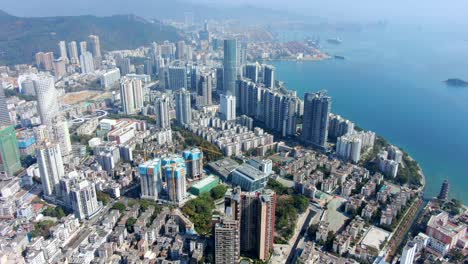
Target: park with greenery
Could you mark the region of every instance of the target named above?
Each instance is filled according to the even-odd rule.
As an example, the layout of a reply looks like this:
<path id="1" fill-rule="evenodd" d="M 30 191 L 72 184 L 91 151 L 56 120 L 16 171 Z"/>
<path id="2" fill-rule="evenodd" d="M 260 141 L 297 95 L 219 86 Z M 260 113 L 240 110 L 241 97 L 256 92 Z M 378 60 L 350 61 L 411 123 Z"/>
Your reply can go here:
<path id="1" fill-rule="evenodd" d="M 275 191 L 277 195 L 277 201 L 275 215 L 276 219 L 275 228 L 275 243 L 286 244 L 292 236 L 296 227 L 299 214 L 303 213 L 307 210 L 309 203 L 309 199 L 303 195 L 295 193 L 293 189 L 286 187 L 276 180 L 270 179 L 268 183 L 267 187 Z"/>

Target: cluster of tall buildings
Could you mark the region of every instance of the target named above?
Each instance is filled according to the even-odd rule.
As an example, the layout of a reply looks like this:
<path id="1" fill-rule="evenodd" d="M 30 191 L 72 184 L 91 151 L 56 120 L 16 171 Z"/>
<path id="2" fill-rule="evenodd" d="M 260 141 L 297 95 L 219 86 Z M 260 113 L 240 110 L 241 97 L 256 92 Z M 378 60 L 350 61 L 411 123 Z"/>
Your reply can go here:
<path id="1" fill-rule="evenodd" d="M 100 40 L 98 36 L 94 35 L 89 35 L 87 41 L 81 41 L 78 45 L 76 41 L 71 41 L 67 43 L 65 41 L 61 41 L 58 43 L 59 57 L 55 58 L 53 52 L 38 52 L 35 56 L 35 62 L 38 67 L 39 68 L 53 73 L 56 78 L 60 78 L 64 76 L 69 72 L 73 72 L 75 66 L 79 66 L 81 73 L 86 74 L 94 72 L 100 66 L 102 59 Z"/>
<path id="2" fill-rule="evenodd" d="M 36 147 L 36 155 L 44 196 L 49 199 L 56 201 L 73 211 L 78 219 L 83 219 L 91 217 L 97 213 L 101 209 L 102 205 L 97 200 L 95 184 L 85 179 L 81 172 L 77 171 L 66 172 L 62 156 L 60 144 L 51 142 L 45 141 Z"/>
<path id="3" fill-rule="evenodd" d="M 176 154 L 166 155 L 145 162 L 139 165 L 139 170 L 141 186 L 141 196 L 143 199 L 158 200 L 162 199 L 167 200 L 178 205 L 185 200 L 187 195 L 187 190 L 186 181 L 201 178 L 203 173 L 203 154 L 199 149 L 195 148 L 196 149 L 186 150 L 180 155 Z"/>
<path id="4" fill-rule="evenodd" d="M 238 263 L 240 259 L 241 255 L 264 261 L 268 259 L 273 248 L 275 219 L 276 195 L 274 191 L 267 189 L 257 192 L 242 192 L 240 188 L 235 188 L 226 194 L 225 203 L 225 215 L 218 220 L 214 227 L 215 241 L 215 263 Z"/>

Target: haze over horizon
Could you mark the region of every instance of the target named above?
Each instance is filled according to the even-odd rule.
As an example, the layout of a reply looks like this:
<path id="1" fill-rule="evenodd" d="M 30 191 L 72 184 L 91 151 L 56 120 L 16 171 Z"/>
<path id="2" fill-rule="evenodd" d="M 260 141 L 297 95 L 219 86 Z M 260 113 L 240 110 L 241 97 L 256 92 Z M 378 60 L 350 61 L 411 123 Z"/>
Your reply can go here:
<path id="1" fill-rule="evenodd" d="M 224 0 L 219 1 L 209 0 L 179 0 L 175 1 L 143 0 L 128 1 L 124 0 L 91 0 L 71 1 L 49 0 L 25 0 L 21 6 L 14 1 L 9 1 L 0 5 L 0 9 L 17 16 L 47 16 L 80 15 L 89 14 L 98 16 L 130 13 L 149 18 L 153 13 L 156 18 L 167 19 L 181 17 L 186 10 L 192 9 L 197 19 L 204 19 L 205 14 L 198 14 L 207 8 L 232 8 L 246 5 L 259 8 L 269 9 L 276 12 L 288 12 L 292 19 L 296 14 L 308 17 L 318 17 L 333 22 L 337 21 L 354 22 L 365 22 L 383 20 L 393 23 L 426 24 L 432 26 L 450 26 L 461 30 L 464 26 L 468 25 L 465 12 L 468 8 L 468 2 L 461 0 L 454 0 L 449 3 L 435 0 L 424 1 L 414 0 L 379 1 L 363 0 L 358 3 L 344 0 L 315 1 L 297 0 L 286 1 L 274 0 L 257 0 L 253 3 L 247 0 L 240 0 L 235 2 Z M 179 7 L 181 12 L 163 12 L 168 9 L 177 11 Z M 155 11 L 148 11 L 155 8 Z"/>

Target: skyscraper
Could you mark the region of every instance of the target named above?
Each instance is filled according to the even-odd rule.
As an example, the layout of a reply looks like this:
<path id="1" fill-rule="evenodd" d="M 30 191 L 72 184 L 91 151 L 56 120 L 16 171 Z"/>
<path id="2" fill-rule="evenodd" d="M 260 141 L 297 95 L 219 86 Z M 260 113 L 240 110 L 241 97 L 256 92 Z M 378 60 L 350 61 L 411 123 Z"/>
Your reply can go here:
<path id="1" fill-rule="evenodd" d="M 4 126 L 12 124 L 11 123 L 11 121 L 7 103 L 7 99 L 5 95 L 4 89 L 2 85 L 0 85 L 0 126 Z"/>
<path id="2" fill-rule="evenodd" d="M 338 115 L 331 114 L 329 118 L 329 130 L 328 135 L 330 139 L 336 139 L 344 135 L 350 134 L 354 132 L 354 125 L 355 124 L 350 121 L 345 119 Z"/>
<path id="3" fill-rule="evenodd" d="M 44 142 L 37 147 L 36 152 L 37 161 L 39 168 L 40 175 L 44 193 L 47 196 L 60 195 L 60 191 L 59 180 L 63 177 L 65 173 L 60 147 L 58 143 Z"/>
<path id="4" fill-rule="evenodd" d="M 61 56 L 61 58 L 54 60 L 54 76 L 58 79 L 66 75 L 66 58 L 62 58 Z"/>
<path id="5" fill-rule="evenodd" d="M 88 37 L 89 41 L 89 50 L 95 58 L 100 58 L 102 57 L 101 53 L 100 40 L 98 36 L 96 35 L 91 35 Z"/>
<path id="6" fill-rule="evenodd" d="M 48 125 L 52 124 L 53 119 L 59 112 L 59 106 L 57 97 L 57 93 L 54 82 L 54 78 L 52 76 L 44 74 L 39 74 L 33 81 L 35 91 L 37 99 L 37 104 L 39 115 L 41 119 L 42 124 Z"/>
<path id="7" fill-rule="evenodd" d="M 78 219 L 82 219 L 89 218 L 93 216 L 100 210 L 101 206 L 97 200 L 95 185 L 94 183 L 85 179 L 82 179 L 73 186 L 71 190 L 70 197 L 70 201 L 75 215 Z"/>
<path id="8" fill-rule="evenodd" d="M 242 78 L 244 79 L 239 80 L 237 85 L 239 86 L 239 99 L 240 104 L 239 109 L 241 114 L 247 115 L 264 121 L 262 112 L 266 109 L 262 106 L 260 106 L 263 95 L 266 89 L 255 84 L 255 83 L 248 79 Z"/>
<path id="9" fill-rule="evenodd" d="M 275 86 L 275 69 L 273 66 L 269 65 L 264 65 L 263 72 L 263 79 L 264 83 L 267 88 L 274 88 Z"/>
<path id="10" fill-rule="evenodd" d="M 268 259 L 269 255 L 273 248 L 274 238 L 275 213 L 276 201 L 276 195 L 274 191 L 266 189 L 261 192 L 245 193 L 241 193 L 241 222 L 240 226 L 241 234 L 241 251 L 246 255 L 259 259 L 264 260 Z"/>
<path id="11" fill-rule="evenodd" d="M 169 200 L 173 202 L 178 204 L 183 201 L 186 196 L 186 177 L 187 171 L 184 159 L 181 156 L 173 154 L 162 158 L 162 166 L 165 177 L 167 184 L 167 189 Z"/>
<path id="12" fill-rule="evenodd" d="M 141 199 L 147 199 L 156 200 L 159 198 L 159 194 L 162 190 L 161 160 L 158 158 L 152 160 L 144 162 L 145 163 L 139 165 L 139 169 L 141 188 Z"/>
<path id="13" fill-rule="evenodd" d="M 224 69 L 223 79 L 224 85 L 223 83 L 224 94 L 236 96 L 236 83 L 238 72 L 238 59 L 237 42 L 234 38 L 229 40 L 224 40 L 224 48 L 223 71 Z"/>
<path id="14" fill-rule="evenodd" d="M 186 88 L 187 88 L 187 70 L 185 67 L 179 66 L 169 66 L 164 69 L 161 78 L 160 78 L 166 89 L 169 89 L 174 91 L 179 89 Z"/>
<path id="15" fill-rule="evenodd" d="M 68 43 L 68 57 L 70 61 L 70 63 L 74 64 L 78 64 L 79 62 L 78 50 L 76 41 L 72 41 Z"/>
<path id="16" fill-rule="evenodd" d="M 215 264 L 238 264 L 240 257 L 240 242 L 239 225 L 239 221 L 227 218 L 222 218 L 220 222 L 215 224 Z"/>
<path id="17" fill-rule="evenodd" d="M 211 105 L 212 103 L 212 77 L 210 72 L 204 72 L 200 74 L 200 76 L 199 81 L 197 86 L 198 88 L 198 94 L 202 100 L 201 100 L 203 105 Z"/>
<path id="18" fill-rule="evenodd" d="M 53 52 L 46 52 L 48 53 L 41 52 L 37 52 L 35 56 L 36 64 L 38 67 L 43 69 L 47 71 L 52 71 L 53 69 L 54 56 Z"/>
<path id="19" fill-rule="evenodd" d="M 186 162 L 187 172 L 187 177 L 191 179 L 195 179 L 200 178 L 203 176 L 203 153 L 198 148 L 194 148 L 194 149 L 184 151 L 183 154 L 183 158 L 184 158 Z"/>
<path id="20" fill-rule="evenodd" d="M 220 104 L 221 116 L 223 120 L 231 121 L 236 119 L 236 100 L 235 96 L 222 94 L 220 97 Z"/>
<path id="21" fill-rule="evenodd" d="M 124 76 L 130 73 L 131 63 L 129 58 L 123 57 L 125 58 L 118 57 L 116 60 L 117 67 L 118 67 L 122 76 Z"/>
<path id="22" fill-rule="evenodd" d="M 192 66 L 192 67 L 190 70 L 190 90 L 194 92 L 198 92 L 199 91 L 198 84 L 199 86 L 200 73 L 199 68 L 196 66 Z"/>
<path id="23" fill-rule="evenodd" d="M 62 58 L 67 65 L 69 61 L 69 59 L 67 53 L 66 42 L 64 41 L 60 41 L 59 44 L 60 58 Z"/>
<path id="24" fill-rule="evenodd" d="M 349 160 L 355 163 L 359 162 L 361 153 L 362 146 L 362 142 L 361 139 L 358 134 L 353 134 L 349 135 L 344 135 L 338 138 L 336 146 L 336 151 L 337 155 L 343 159 L 348 160 Z"/>
<path id="25" fill-rule="evenodd" d="M 257 85 L 248 82 L 242 81 L 240 89 L 241 100 L 241 111 L 247 111 L 248 114 L 253 115 L 257 107 L 256 115 L 257 119 L 263 121 L 267 127 L 280 133 L 284 137 L 293 136 L 296 134 L 296 130 L 298 113 L 298 105 L 300 104 L 300 100 L 293 94 L 285 94 L 275 90 L 267 89 L 263 87 L 256 87 Z"/>
<path id="26" fill-rule="evenodd" d="M 224 81 L 223 74 L 224 76 L 224 71 L 222 67 L 218 67 L 217 69 L 216 67 L 216 86 L 217 94 L 223 94 L 224 92 Z"/>
<path id="27" fill-rule="evenodd" d="M 259 68 L 259 67 L 258 63 L 251 63 L 253 64 L 248 64 L 244 66 L 244 70 L 245 72 L 244 77 L 247 78 L 256 83 L 258 82 Z"/>
<path id="28" fill-rule="evenodd" d="M 170 128 L 169 106 L 169 98 L 164 95 L 162 95 L 162 96 L 155 99 L 155 107 L 156 123 L 158 127 L 159 128 L 163 129 Z"/>
<path id="29" fill-rule="evenodd" d="M 95 71 L 94 66 L 94 62 L 93 57 L 91 53 L 87 51 L 86 51 L 80 55 L 80 61 L 81 73 L 86 74 L 91 73 Z"/>
<path id="30" fill-rule="evenodd" d="M 261 192 L 259 196 L 260 210 L 259 214 L 260 220 L 259 233 L 259 237 L 258 258 L 264 261 L 268 259 L 273 249 L 275 229 L 275 221 L 276 195 L 274 191 L 266 189 Z"/>
<path id="31" fill-rule="evenodd" d="M 123 77 L 121 80 L 121 88 L 120 90 L 121 94 L 122 108 L 124 113 L 128 115 L 136 114 L 141 111 L 141 109 L 143 106 L 144 97 L 142 84 L 141 80 L 134 78 Z"/>
<path id="32" fill-rule="evenodd" d="M 186 58 L 185 54 L 186 46 L 184 41 L 182 40 L 178 42 L 177 41 L 176 54 L 175 52 L 176 59 L 181 60 L 185 60 Z"/>
<path id="33" fill-rule="evenodd" d="M 54 141 L 58 143 L 60 147 L 62 156 L 66 156 L 71 154 L 72 152 L 72 147 L 68 124 L 67 120 L 63 117 L 59 116 L 54 119 L 54 121 L 52 125 L 52 132 Z"/>
<path id="34" fill-rule="evenodd" d="M 302 132 L 301 138 L 305 143 L 309 144 L 315 148 L 325 151 L 327 148 L 327 140 L 328 134 L 329 116 L 331 109 L 331 97 L 327 96 L 325 91 L 321 91 L 316 93 L 306 93 L 304 100 L 304 110 Z"/>
<path id="35" fill-rule="evenodd" d="M 6 172 L 8 176 L 12 176 L 21 169 L 20 155 L 18 147 L 18 141 L 17 143 L 16 133 L 13 126 L 0 126 L 0 172 Z"/>
<path id="36" fill-rule="evenodd" d="M 81 55 L 85 54 L 87 51 L 87 42 L 85 41 L 81 41 L 80 43 L 79 41 L 80 55 Z"/>
<path id="37" fill-rule="evenodd" d="M 183 88 L 183 89 L 178 90 L 175 94 L 176 121 L 177 120 L 179 124 L 184 125 L 189 125 L 191 122 L 191 96 L 190 92 Z"/>

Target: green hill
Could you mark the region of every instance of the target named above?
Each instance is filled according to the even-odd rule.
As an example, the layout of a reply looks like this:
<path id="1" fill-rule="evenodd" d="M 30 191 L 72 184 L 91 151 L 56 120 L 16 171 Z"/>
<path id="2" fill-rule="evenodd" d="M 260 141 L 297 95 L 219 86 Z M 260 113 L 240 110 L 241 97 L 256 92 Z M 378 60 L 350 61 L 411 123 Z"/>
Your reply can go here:
<path id="1" fill-rule="evenodd" d="M 61 40 L 70 41 L 75 40 L 78 42 L 84 40 L 91 34 L 98 35 L 101 41 L 101 46 L 103 50 L 108 50 L 134 48 L 147 44 L 154 41 L 161 41 L 165 40 L 176 41 L 183 37 L 181 32 L 174 28 L 169 26 L 163 25 L 158 21 L 151 22 L 139 17 L 132 15 L 118 15 L 107 17 L 85 16 L 51 17 L 25 18 L 12 16 L 0 10 L 0 64 L 31 63 L 34 58 L 34 54 L 39 51 L 53 51 L 58 55 L 58 42 Z"/>

